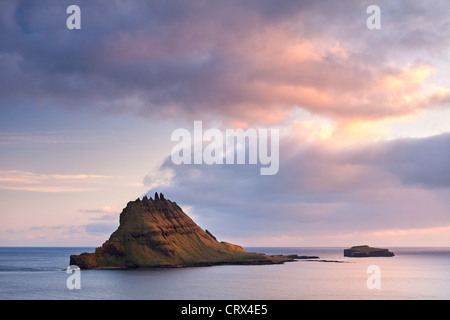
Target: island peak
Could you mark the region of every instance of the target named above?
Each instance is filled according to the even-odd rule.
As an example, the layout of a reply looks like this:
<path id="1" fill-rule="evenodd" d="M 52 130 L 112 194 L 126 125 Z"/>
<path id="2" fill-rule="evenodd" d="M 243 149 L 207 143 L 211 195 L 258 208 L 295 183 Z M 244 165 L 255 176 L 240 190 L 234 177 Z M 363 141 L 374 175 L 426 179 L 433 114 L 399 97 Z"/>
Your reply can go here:
<path id="1" fill-rule="evenodd" d="M 241 246 L 222 241 L 220 243 L 211 232 L 202 230 L 176 203 L 166 199 L 162 193 L 155 193 L 154 199 L 144 196 L 142 200 L 138 199 L 128 202 L 120 215 L 120 224 L 116 231 L 112 233 L 109 239 L 92 253 L 85 253 L 70 256 L 70 264 L 78 266 L 83 269 L 89 269 L 143 267 L 174 267 L 203 266 L 223 264 L 269 264 L 282 263 L 296 260 L 292 257 L 267 255 L 261 253 L 247 252 Z"/>

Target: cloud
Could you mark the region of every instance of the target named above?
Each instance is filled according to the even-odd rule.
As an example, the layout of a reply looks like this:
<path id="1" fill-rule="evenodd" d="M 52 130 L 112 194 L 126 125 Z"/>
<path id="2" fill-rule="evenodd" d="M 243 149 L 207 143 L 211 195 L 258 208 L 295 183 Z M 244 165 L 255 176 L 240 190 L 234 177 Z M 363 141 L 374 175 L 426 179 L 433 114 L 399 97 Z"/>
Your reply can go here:
<path id="1" fill-rule="evenodd" d="M 30 144 L 72 144 L 85 143 L 92 142 L 92 140 L 83 140 L 68 136 L 62 136 L 55 132 L 34 133 L 28 132 L 15 133 L 13 132 L 0 132 L 0 145 L 7 145 Z"/>
<path id="2" fill-rule="evenodd" d="M 41 245 L 45 246 L 52 245 L 62 245 L 73 246 L 74 242 L 84 245 L 90 246 L 97 245 L 103 242 L 107 236 L 113 232 L 117 227 L 119 223 L 106 222 L 102 223 L 96 222 L 98 223 L 90 223 L 83 225 L 70 225 L 66 224 L 56 225 L 37 225 L 19 229 L 5 229 L 0 231 L 0 239 L 4 244 L 19 245 L 32 245 L 37 246 Z"/>
<path id="3" fill-rule="evenodd" d="M 293 135 L 284 137 L 280 151 L 280 170 L 276 176 L 259 176 L 259 166 L 175 166 L 167 161 L 157 170 L 151 171 L 142 181 L 151 191 L 161 191 L 191 210 L 201 223 L 210 224 L 224 235 L 270 237 L 328 235 L 335 231 L 346 232 L 400 229 L 413 230 L 419 225 L 432 229 L 438 224 L 448 225 L 448 135 L 414 140 L 400 140 L 367 144 L 367 138 L 379 137 L 377 122 L 408 116 L 412 118 L 425 110 L 438 110 L 449 107 L 450 93 L 448 54 L 450 5 L 443 1 L 430 4 L 425 0 L 401 1 L 379 0 L 382 13 L 382 29 L 374 32 L 365 27 L 368 1 L 247 0 L 188 1 L 77 1 L 82 11 L 82 30 L 66 30 L 66 8 L 71 2 L 10 0 L 3 3 L 0 15 L 0 108 L 21 105 L 27 108 L 47 105 L 89 115 L 131 114 L 157 121 L 161 118 L 178 123 L 201 119 L 238 127 L 280 124 Z M 30 172 L 22 170 L 0 170 L 0 189 L 39 192 L 75 192 L 92 191 L 119 177 L 91 174 L 59 174 Z M 34 135 L 16 132 L 0 133 L 1 145 L 72 143 L 77 141 L 41 131 Z M 93 209 L 82 210 L 94 221 L 83 230 L 96 236 L 107 229 L 113 212 L 99 204 Z M 302 109 L 310 118 L 298 113 Z"/>
<path id="4" fill-rule="evenodd" d="M 28 241 L 29 240 L 33 241 L 33 243 L 35 245 L 42 242 L 34 242 L 35 241 L 44 241 L 41 243 L 50 243 L 53 241 L 58 240 L 69 239 L 72 237 L 84 236 L 84 229 L 78 226 L 59 224 L 61 225 L 41 225 L 43 224 L 20 229 L 10 229 L 2 230 L 7 235 L 3 235 L 1 240 L 5 243 L 13 243 L 17 240 L 20 244 L 24 240 Z"/>
<path id="5" fill-rule="evenodd" d="M 104 183 L 116 177 L 104 175 L 88 174 L 42 174 L 33 172 L 17 170 L 0 170 L 0 189 L 37 192 L 47 192 L 51 193 L 70 192 L 83 192 L 95 190 L 92 186 L 94 184 Z"/>
<path id="6" fill-rule="evenodd" d="M 122 211 L 122 208 L 109 206 L 104 206 L 98 209 L 94 209 L 80 210 L 81 212 L 92 213 L 105 213 L 109 214 L 118 213 Z"/>
<path id="7" fill-rule="evenodd" d="M 173 171 L 172 183 L 153 188 L 147 193 L 163 192 L 168 199 L 173 199 L 182 206 L 189 206 L 203 227 L 213 230 L 220 237 L 243 238 L 250 239 L 299 235 L 303 237 L 320 236 L 328 237 L 337 230 L 342 234 L 356 232 L 373 232 L 386 229 L 400 229 L 433 228 L 450 222 L 447 212 L 450 186 L 450 176 L 447 163 L 450 134 L 418 139 L 402 139 L 362 145 L 329 147 L 318 144 L 302 144 L 299 140 L 283 139 L 280 146 L 280 170 L 276 176 L 259 176 L 259 166 L 245 165 L 173 165 L 168 157 L 161 169 Z"/>
<path id="8" fill-rule="evenodd" d="M 0 41 L 0 78 L 5 85 L 0 88 L 1 102 L 28 100 L 38 104 L 50 104 L 99 113 L 132 113 L 147 117 L 193 118 L 198 117 L 244 123 L 271 123 L 281 121 L 294 108 L 299 106 L 313 113 L 338 119 L 365 119 L 375 120 L 406 115 L 443 104 L 447 106 L 450 92 L 443 90 L 446 82 L 426 83 L 431 76 L 447 74 L 448 70 L 437 53 L 444 52 L 449 39 L 447 28 L 449 7 L 441 3 L 430 7 L 424 0 L 398 4 L 382 1 L 384 27 L 377 33 L 369 32 L 365 26 L 367 4 L 358 1 L 334 2 L 286 1 L 282 3 L 274 1 L 191 1 L 187 4 L 173 1 L 131 2 L 79 2 L 83 15 L 82 30 L 73 33 L 65 28 L 65 13 L 61 5 L 46 1 L 35 4 L 20 1 L 10 2 L 2 14 L 3 37 Z M 419 47 L 421 56 L 414 54 Z"/>
<path id="9" fill-rule="evenodd" d="M 163 186 L 166 185 L 171 185 L 172 183 L 172 172 L 169 168 L 165 169 L 160 166 L 151 171 L 144 177 L 143 181 L 143 185 L 150 188 Z"/>
<path id="10" fill-rule="evenodd" d="M 10 186 L 0 185 L 0 189 L 9 190 L 22 191 L 37 192 L 52 193 L 73 192 L 86 192 L 96 190 L 92 188 L 63 187 L 47 186 Z"/>
<path id="11" fill-rule="evenodd" d="M 101 208 L 93 209 L 87 209 L 79 210 L 79 212 L 86 213 L 90 214 L 89 215 L 90 219 L 97 221 L 102 221 L 106 222 L 111 221 L 117 222 L 119 217 L 119 215 L 122 211 L 123 208 L 111 206 L 102 206 Z"/>
<path id="12" fill-rule="evenodd" d="M 352 155 L 357 163 L 364 162 L 374 164 L 378 164 L 399 178 L 401 182 L 408 185 L 415 184 L 425 188 L 450 188 L 450 167 L 447 165 L 450 158 L 450 134 L 447 133 L 436 136 L 421 138 L 399 139 L 367 147 L 356 155 Z"/>
<path id="13" fill-rule="evenodd" d="M 83 226 L 83 227 L 89 235 L 104 235 L 108 236 L 109 235 L 117 229 L 118 225 L 117 223 L 91 223 Z"/>
<path id="14" fill-rule="evenodd" d="M 442 233 L 448 235 L 450 231 L 450 226 L 439 226 L 441 227 L 428 228 L 406 229 L 389 229 L 377 231 L 372 232 L 372 234 L 376 236 L 381 237 L 409 236 L 412 234 L 430 234 L 432 235 L 436 233 Z"/>

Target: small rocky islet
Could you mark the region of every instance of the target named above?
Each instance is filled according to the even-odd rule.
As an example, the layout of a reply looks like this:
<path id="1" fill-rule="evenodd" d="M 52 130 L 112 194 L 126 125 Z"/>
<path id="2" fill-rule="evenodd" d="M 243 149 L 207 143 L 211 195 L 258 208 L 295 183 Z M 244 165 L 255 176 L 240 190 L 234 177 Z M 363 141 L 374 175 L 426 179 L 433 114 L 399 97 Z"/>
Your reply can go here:
<path id="1" fill-rule="evenodd" d="M 367 245 L 362 245 L 358 246 L 354 246 L 348 249 L 344 249 L 344 257 L 390 257 L 394 256 L 394 253 L 388 250 L 389 249 L 371 247 Z"/>

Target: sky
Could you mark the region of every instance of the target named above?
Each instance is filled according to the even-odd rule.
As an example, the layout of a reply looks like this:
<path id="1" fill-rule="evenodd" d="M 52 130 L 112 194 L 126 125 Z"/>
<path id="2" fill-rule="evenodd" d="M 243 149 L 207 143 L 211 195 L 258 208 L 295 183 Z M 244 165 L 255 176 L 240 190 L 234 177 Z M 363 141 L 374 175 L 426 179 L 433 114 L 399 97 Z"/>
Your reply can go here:
<path id="1" fill-rule="evenodd" d="M 347 246 L 365 244 L 376 246 L 450 246 L 450 14 L 449 1 L 272 0 L 106 1 L 31 1 L 3 0 L 0 21 L 0 246 L 100 246 L 118 226 L 120 213 L 129 201 L 161 191 L 167 199 L 177 202 L 196 223 L 212 232 L 218 239 L 246 246 Z M 174 164 L 170 155 L 176 143 L 170 139 L 173 131 L 182 127 L 193 133 L 194 121 L 202 121 L 203 129 L 279 129 L 279 169 L 276 175 L 260 175 L 260 164 Z M 80 7 L 81 29 L 68 30 L 66 8 L 74 3 Z M 368 5 L 380 6 L 380 29 L 367 29 Z"/>

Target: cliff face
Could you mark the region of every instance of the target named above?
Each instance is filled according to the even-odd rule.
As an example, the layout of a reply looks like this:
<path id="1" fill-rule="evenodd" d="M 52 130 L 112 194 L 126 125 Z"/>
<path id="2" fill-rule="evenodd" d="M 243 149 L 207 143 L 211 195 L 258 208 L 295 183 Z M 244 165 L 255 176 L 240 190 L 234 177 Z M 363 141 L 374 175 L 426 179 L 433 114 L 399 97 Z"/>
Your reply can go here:
<path id="1" fill-rule="evenodd" d="M 196 266 L 220 264 L 263 264 L 280 263 L 293 260 L 292 258 L 280 256 L 268 256 L 263 254 L 247 252 L 240 246 L 224 242 L 219 242 L 210 232 L 206 232 L 197 225 L 192 219 L 188 217 L 176 203 L 166 199 L 161 195 L 155 194 L 155 199 L 145 197 L 128 203 L 120 215 L 120 224 L 118 228 L 102 246 L 96 249 L 94 253 L 84 253 L 70 256 L 70 264 L 79 266 L 81 268 L 115 268 L 138 267 L 163 267 Z"/>
<path id="2" fill-rule="evenodd" d="M 391 257 L 395 254 L 391 252 L 387 249 L 377 248 L 370 247 L 366 245 L 361 245 L 363 246 L 356 246 L 352 247 L 349 249 L 344 249 L 344 256 L 349 257 Z"/>

